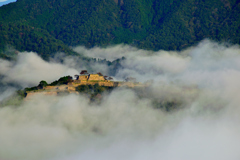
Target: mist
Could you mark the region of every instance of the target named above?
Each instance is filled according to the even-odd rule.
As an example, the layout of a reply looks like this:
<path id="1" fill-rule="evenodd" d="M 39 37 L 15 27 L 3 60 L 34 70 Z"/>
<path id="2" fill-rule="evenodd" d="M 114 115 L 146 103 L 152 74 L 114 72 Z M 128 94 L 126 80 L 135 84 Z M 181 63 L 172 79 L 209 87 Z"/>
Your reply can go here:
<path id="1" fill-rule="evenodd" d="M 0 106 L 0 160 L 73 160 L 82 159 L 93 160 L 97 159 L 102 160 L 121 159 L 130 160 L 164 159 L 171 160 L 204 160 L 208 159 L 215 160 L 239 160 L 240 136 L 239 116 L 240 110 L 240 99 L 238 98 L 240 85 L 240 49 L 238 45 L 220 44 L 207 39 L 196 45 L 181 51 L 148 51 L 125 45 L 110 46 L 106 48 L 97 47 L 89 49 L 80 46 L 73 49 L 80 54 L 94 58 L 113 61 L 124 56 L 125 60 L 120 61 L 121 66 L 114 75 L 110 75 L 108 66 L 103 64 L 92 65 L 92 72 L 102 72 L 107 75 L 112 76 L 117 80 L 123 80 L 127 77 L 135 77 L 139 81 L 143 83 L 150 80 L 154 83 L 145 90 L 139 92 L 126 88 L 118 88 L 107 94 L 103 94 L 102 103 L 90 103 L 87 95 L 78 95 L 72 94 L 60 96 L 53 96 L 35 95 L 29 100 L 24 100 L 18 105 Z M 53 58 L 48 63 L 32 52 L 24 52 L 19 54 L 16 61 L 0 60 L 0 80 L 4 87 L 1 91 L 0 101 L 6 100 L 16 89 L 37 85 L 41 80 L 45 80 L 49 83 L 62 76 L 79 74 L 80 70 L 90 67 L 76 57 L 66 57 L 62 63 Z M 176 102 L 176 109 L 169 111 L 157 108 L 154 102 L 170 102 Z"/>

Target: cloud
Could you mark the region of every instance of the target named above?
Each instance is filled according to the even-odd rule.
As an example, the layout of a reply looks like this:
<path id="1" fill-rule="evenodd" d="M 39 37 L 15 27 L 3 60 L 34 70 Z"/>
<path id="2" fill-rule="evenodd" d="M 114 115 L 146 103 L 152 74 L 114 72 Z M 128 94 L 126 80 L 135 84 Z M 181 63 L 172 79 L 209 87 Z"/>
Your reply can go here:
<path id="1" fill-rule="evenodd" d="M 83 95 L 50 96 L 36 95 L 27 101 L 23 101 L 20 105 L 0 107 L 0 159 L 49 160 L 71 160 L 84 159 L 93 160 L 97 159 L 102 160 L 118 159 L 133 160 L 161 159 L 176 160 L 182 159 L 187 160 L 203 160 L 207 159 L 216 160 L 223 160 L 227 159 L 236 160 L 240 157 L 239 150 L 240 146 L 239 107 L 240 101 L 238 96 L 240 84 L 238 80 L 240 75 L 240 49 L 237 45 L 231 46 L 206 40 L 197 45 L 180 52 L 157 51 L 157 52 L 142 50 L 132 47 L 121 45 L 104 48 L 87 49 L 83 47 L 75 48 L 80 52 L 94 57 L 114 59 L 125 55 L 126 60 L 120 62 L 122 67 L 117 71 L 115 78 L 122 79 L 132 76 L 143 82 L 151 78 L 155 82 L 148 89 L 134 91 L 130 89 L 119 88 L 108 94 L 102 94 L 103 98 L 100 104 L 89 103 L 89 99 Z M 34 53 L 21 53 L 16 62 L 1 60 L 0 66 L 1 82 L 9 81 L 23 85 L 28 85 L 37 83 L 43 79 L 49 80 L 56 79 L 60 76 L 78 72 L 83 68 L 87 68 L 86 64 L 77 58 L 66 56 L 61 64 L 55 59 L 49 62 L 45 62 Z M 160 109 L 156 109 L 156 105 L 170 105 L 173 101 L 178 109 L 168 112 Z M 101 65 L 103 71 L 109 72 L 108 66 Z M 8 92 L 0 95 L 2 99 L 6 97 Z M 99 72 L 98 68 L 93 68 L 93 72 Z"/>
<path id="2" fill-rule="evenodd" d="M 139 136 L 149 132 L 153 127 L 151 124 L 158 122 L 157 126 L 161 126 L 161 120 L 157 116 L 160 114 L 155 114 L 153 110 L 150 110 L 146 107 L 149 102 L 144 100 L 137 100 L 137 98 L 133 92 L 128 90 L 123 90 L 112 93 L 109 98 L 108 96 L 101 106 L 91 106 L 86 98 L 81 96 L 71 95 L 63 97 L 57 97 L 53 98 L 44 96 L 42 97 L 37 96 L 32 99 L 32 101 L 26 101 L 17 111 L 13 108 L 1 108 L 0 112 L 1 118 L 0 126 L 1 130 L 0 137 L 1 142 L 0 149 L 2 158 L 16 159 L 38 159 L 47 158 L 59 154 L 62 156 L 67 153 L 61 153 L 60 150 L 64 150 L 67 152 L 73 151 L 77 153 L 78 150 L 85 150 L 84 147 L 95 143 L 95 140 L 102 144 L 102 138 L 117 140 L 119 136 L 128 135 L 128 133 L 135 135 L 134 130 L 139 131 Z M 148 114 L 155 116 L 150 119 L 145 119 Z M 112 105 L 117 99 L 120 105 Z M 124 94 L 126 95 L 122 97 L 118 96 Z M 132 108 L 129 104 L 133 104 Z"/>
<path id="3" fill-rule="evenodd" d="M 1 60 L 1 62 L 0 67 L 1 65 L 0 75 L 4 76 L 3 81 L 6 82 L 11 82 L 19 84 L 25 87 L 30 86 L 37 85 L 41 80 L 45 80 L 49 83 L 53 81 L 58 79 L 59 77 L 67 75 L 73 75 L 79 73 L 76 69 L 68 67 L 64 65 L 57 63 L 51 62 L 47 62 L 40 58 L 36 53 L 30 52 L 22 52 L 24 53 L 20 53 L 18 57 L 16 62 L 12 62 L 5 60 Z"/>
<path id="4" fill-rule="evenodd" d="M 91 49 L 88 49 L 82 46 L 76 47 L 74 48 L 74 52 L 75 51 L 89 57 L 99 58 L 102 59 L 106 59 L 112 61 L 118 58 L 122 58 L 124 56 L 128 56 L 139 55 L 143 54 L 148 51 L 146 51 L 137 49 L 137 48 L 129 46 L 130 45 L 118 45 L 114 46 L 110 46 L 106 48 L 95 47 Z"/>
<path id="5" fill-rule="evenodd" d="M 226 73 L 226 71 L 232 72 L 239 70 L 239 55 L 240 50 L 238 45 L 231 46 L 229 47 L 223 44 L 219 44 L 208 40 L 204 40 L 198 45 L 187 49 L 182 51 L 165 51 L 161 50 L 156 52 L 143 50 L 132 47 L 125 45 L 120 45 L 104 48 L 96 47 L 92 49 L 87 49 L 83 47 L 76 47 L 75 50 L 76 51 L 87 56 L 109 60 L 113 60 L 117 58 L 126 57 L 126 60 L 121 62 L 123 68 L 116 73 L 115 78 L 119 79 L 123 79 L 127 77 L 134 77 L 140 81 L 144 81 L 150 79 L 160 80 L 169 82 L 176 81 L 188 81 L 187 84 L 191 83 L 200 84 L 200 80 L 202 82 L 201 85 L 206 85 L 206 81 L 212 84 L 220 84 L 214 82 L 218 80 L 216 76 L 209 76 L 212 74 L 218 74 L 218 75 Z"/>

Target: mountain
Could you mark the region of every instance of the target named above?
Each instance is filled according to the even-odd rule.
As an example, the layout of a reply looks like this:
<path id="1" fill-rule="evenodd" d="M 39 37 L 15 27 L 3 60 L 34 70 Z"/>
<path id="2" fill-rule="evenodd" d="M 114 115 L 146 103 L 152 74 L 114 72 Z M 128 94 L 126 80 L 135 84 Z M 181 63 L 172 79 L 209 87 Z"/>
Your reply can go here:
<path id="1" fill-rule="evenodd" d="M 130 44 L 145 49 L 157 50 L 161 49 L 170 50 L 179 50 L 189 46 L 195 44 L 203 39 L 208 38 L 218 41 L 225 41 L 240 45 L 240 0 L 170 0 L 166 1 L 152 0 L 57 0 L 19 0 L 16 2 L 0 7 L 0 49 L 2 52 L 7 44 L 13 46 L 18 50 L 34 51 L 37 52 L 46 59 L 58 51 L 62 51 L 68 54 L 75 54 L 68 46 L 86 45 L 86 47 L 101 46 L 123 43 Z"/>

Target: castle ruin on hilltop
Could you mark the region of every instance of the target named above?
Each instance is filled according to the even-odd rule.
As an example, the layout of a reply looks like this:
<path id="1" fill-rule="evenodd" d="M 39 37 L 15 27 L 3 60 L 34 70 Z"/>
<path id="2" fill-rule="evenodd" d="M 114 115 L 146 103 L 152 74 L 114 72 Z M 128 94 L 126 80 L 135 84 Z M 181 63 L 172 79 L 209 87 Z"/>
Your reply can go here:
<path id="1" fill-rule="evenodd" d="M 120 83 L 122 82 L 113 81 L 113 77 L 103 76 L 100 72 L 95 74 L 90 74 L 86 71 L 88 70 L 82 70 L 80 73 L 80 75 L 75 75 L 75 77 L 76 79 L 68 83 L 69 86 L 73 86 L 76 87 L 74 86 L 85 85 L 91 85 L 100 84 L 98 85 L 103 86 L 116 87 L 121 85 Z"/>
<path id="2" fill-rule="evenodd" d="M 112 77 L 104 76 L 99 72 L 99 73 L 94 74 L 90 74 L 86 71 L 88 70 L 82 70 L 80 73 L 80 75 L 76 75 L 74 76 L 75 78 L 74 80 L 70 80 L 67 84 L 60 85 L 56 85 L 54 86 L 50 85 L 46 86 L 41 89 L 33 91 L 30 91 L 26 92 L 26 97 L 28 97 L 37 93 L 40 93 L 46 95 L 57 95 L 62 92 L 74 93 L 79 94 L 76 90 L 76 86 L 77 87 L 81 85 L 93 85 L 98 84 L 99 86 L 116 87 L 120 87 L 124 86 L 132 88 L 137 87 L 143 87 L 147 85 L 139 82 L 136 82 L 136 79 L 131 77 L 126 79 L 126 82 L 122 81 L 114 81 Z"/>

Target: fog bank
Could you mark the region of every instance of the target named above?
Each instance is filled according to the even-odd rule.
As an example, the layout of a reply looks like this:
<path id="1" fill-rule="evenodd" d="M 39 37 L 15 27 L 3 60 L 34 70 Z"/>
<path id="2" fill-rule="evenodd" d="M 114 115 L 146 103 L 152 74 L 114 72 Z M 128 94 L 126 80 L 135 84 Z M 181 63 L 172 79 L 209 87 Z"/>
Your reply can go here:
<path id="1" fill-rule="evenodd" d="M 239 124 L 240 102 L 238 95 L 240 95 L 240 50 L 239 46 L 226 45 L 206 40 L 199 44 L 183 51 L 157 51 L 157 52 L 142 50 L 133 47 L 121 45 L 102 48 L 87 49 L 83 47 L 78 47 L 74 50 L 89 57 L 112 60 L 125 56 L 125 60 L 120 61 L 121 67 L 117 69 L 114 78 L 122 81 L 127 77 L 135 77 L 139 81 L 144 82 L 151 79 L 154 83 L 145 90 L 136 91 L 125 88 L 119 88 L 108 94 L 104 94 L 101 103 L 89 103 L 89 99 L 84 95 L 47 96 L 39 95 L 33 96 L 29 101 L 24 101 L 18 106 L 11 105 L 7 106 L 0 106 L 0 159 L 7 160 L 75 160 L 80 159 L 97 160 L 145 160 L 149 159 L 186 160 L 204 160 L 208 159 L 215 160 L 238 160 L 240 156 L 239 150 L 240 146 L 240 128 Z M 62 76 L 78 74 L 80 70 L 88 68 L 78 58 L 68 57 L 61 63 L 54 59 L 49 62 L 44 61 L 34 53 L 22 52 L 15 62 L 0 59 L 0 82 L 7 88 L 1 89 L 0 101 L 9 96 L 16 88 L 13 84 L 23 87 L 37 85 L 42 79 L 50 82 Z M 169 102 L 176 102 L 176 109 L 170 112 L 155 107 L 156 103 L 165 104 Z M 97 64 L 91 68 L 96 72 L 100 70 L 106 74 L 110 74 L 108 66 Z"/>

